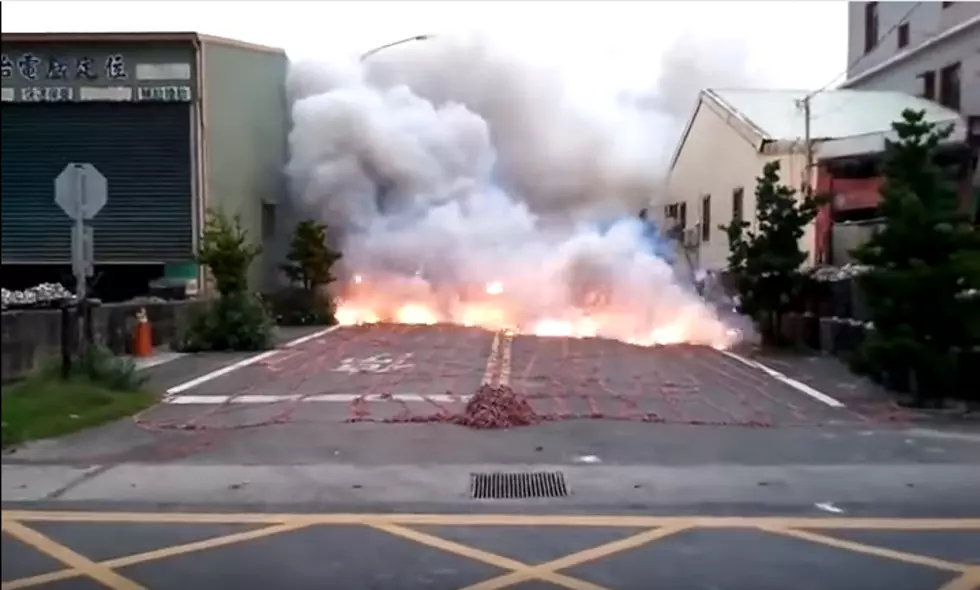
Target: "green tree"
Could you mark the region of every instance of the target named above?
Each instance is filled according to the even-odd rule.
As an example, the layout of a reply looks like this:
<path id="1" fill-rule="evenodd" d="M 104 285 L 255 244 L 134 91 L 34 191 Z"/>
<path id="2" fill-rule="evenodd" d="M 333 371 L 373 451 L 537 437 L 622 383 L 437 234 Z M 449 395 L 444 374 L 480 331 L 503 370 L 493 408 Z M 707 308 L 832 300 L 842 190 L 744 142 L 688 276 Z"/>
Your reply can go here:
<path id="1" fill-rule="evenodd" d="M 252 244 L 245 229 L 241 225 L 240 218 L 236 216 L 231 218 L 218 211 L 209 210 L 200 242 L 197 260 L 209 270 L 215 282 L 217 290 L 222 297 L 247 291 L 248 287 L 248 272 L 252 263 L 261 252 L 261 248 L 257 244 Z"/>
<path id="2" fill-rule="evenodd" d="M 815 217 L 822 199 L 810 195 L 798 196 L 796 191 L 780 183 L 779 162 L 773 161 L 764 166 L 762 176 L 757 178 L 756 197 L 756 229 L 747 221 L 736 219 L 729 224 L 720 226 L 727 234 L 729 245 L 728 265 L 741 300 L 741 311 L 756 319 L 764 339 L 771 342 L 778 339 L 780 332 L 780 316 L 793 307 L 800 295 L 806 279 L 799 269 L 807 258 L 807 253 L 801 249 L 800 242 L 806 227 Z"/>
<path id="3" fill-rule="evenodd" d="M 951 131 L 926 121 L 923 111 L 906 110 L 892 126 L 899 140 L 886 143 L 880 210 L 885 222 L 883 228 L 854 252 L 855 259 L 871 268 L 860 279 L 871 313 L 873 328 L 861 349 L 861 361 L 867 368 L 889 380 L 892 386 L 912 388 L 917 406 L 939 404 L 951 384 L 958 351 L 977 346 L 979 334 L 976 290 L 980 285 L 980 234 L 960 207 L 955 186 L 946 180 L 936 158 L 938 148 Z"/>
<path id="4" fill-rule="evenodd" d="M 207 267 L 220 297 L 208 303 L 207 308 L 193 316 L 186 332 L 180 335 L 174 347 L 189 352 L 223 350 L 263 350 L 271 347 L 274 340 L 272 321 L 261 302 L 248 288 L 248 270 L 261 251 L 260 247 L 252 243 L 237 217 L 229 217 L 217 211 L 209 211 L 199 245 L 198 262 Z"/>
<path id="5" fill-rule="evenodd" d="M 312 292 L 319 286 L 327 285 L 334 280 L 331 270 L 333 265 L 341 258 L 341 254 L 330 248 L 327 242 L 327 225 L 311 220 L 305 220 L 297 224 L 292 237 L 286 263 L 280 266 L 283 271 L 291 281 L 301 286 L 304 290 Z"/>

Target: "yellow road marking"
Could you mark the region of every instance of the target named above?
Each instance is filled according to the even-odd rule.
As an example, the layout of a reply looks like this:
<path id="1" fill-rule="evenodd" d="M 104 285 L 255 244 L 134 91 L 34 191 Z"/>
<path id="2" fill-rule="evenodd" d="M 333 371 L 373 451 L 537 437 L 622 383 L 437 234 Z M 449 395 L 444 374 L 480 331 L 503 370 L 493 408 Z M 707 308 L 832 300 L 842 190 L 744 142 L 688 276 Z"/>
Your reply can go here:
<path id="1" fill-rule="evenodd" d="M 976 590 L 980 589 L 980 567 L 972 567 L 961 575 L 943 586 L 938 590 Z"/>
<path id="2" fill-rule="evenodd" d="M 275 525 L 259 529 L 230 534 L 126 556 L 103 561 L 96 564 L 103 567 L 115 569 L 152 561 L 235 544 L 296 530 L 310 526 L 306 524 L 294 523 Z M 78 569 L 67 569 L 60 571 L 37 575 L 3 583 L 2 590 L 14 590 L 46 584 L 83 575 Z"/>
<path id="3" fill-rule="evenodd" d="M 854 552 L 960 573 L 939 590 L 980 590 L 980 567 L 878 547 L 798 529 L 810 528 L 848 530 L 980 530 L 980 519 L 918 519 L 738 517 L 655 517 L 493 514 L 444 515 L 408 514 L 293 514 L 127 513 L 66 511 L 2 511 L 2 529 L 10 535 L 67 565 L 68 569 L 2 583 L 2 590 L 14 590 L 87 575 L 114 590 L 141 590 L 141 586 L 113 571 L 119 568 L 234 544 L 316 525 L 365 525 L 423 544 L 512 571 L 469 587 L 464 590 L 498 590 L 524 581 L 538 579 L 573 590 L 607 590 L 602 587 L 558 572 L 573 566 L 596 560 L 652 542 L 687 529 L 754 528 Z M 271 526 L 112 559 L 96 563 L 19 522 L 21 520 L 43 522 L 160 523 L 213 524 L 217 523 L 266 524 Z M 531 566 L 522 562 L 414 530 L 400 525 L 479 526 L 511 526 L 644 527 L 652 529 L 626 538 L 572 554 L 543 564 Z"/>
<path id="4" fill-rule="evenodd" d="M 4 519 L 2 523 L 2 530 L 20 541 L 57 560 L 81 574 L 89 577 L 101 583 L 112 590 L 147 590 L 142 586 L 118 574 L 108 567 L 97 563 L 50 539 L 44 535 L 17 522 Z M 7 584 L 2 584 L 3 589 L 7 589 Z"/>
<path id="5" fill-rule="evenodd" d="M 864 518 L 830 517 L 736 517 L 589 515 L 456 514 L 314 513 L 222 513 L 96 512 L 61 510 L 54 511 L 9 510 L 0 512 L 4 520 L 10 519 L 23 522 L 61 522 L 223 524 L 298 524 L 353 525 L 392 524 L 408 526 L 428 525 L 463 526 L 554 526 L 577 527 L 624 527 L 647 528 L 687 525 L 703 528 L 748 528 L 767 526 L 796 529 L 851 529 L 920 531 L 925 530 L 980 530 L 980 518 Z"/>
<path id="6" fill-rule="evenodd" d="M 555 574 L 557 570 L 565 569 L 600 559 L 662 539 L 692 527 L 681 525 L 677 525 L 642 532 L 626 538 L 608 543 L 569 555 L 546 563 L 531 567 L 526 567 L 498 577 L 476 584 L 467 587 L 461 590 L 497 590 L 515 585 L 522 582 L 534 579 L 548 579 L 543 576 Z"/>
<path id="7" fill-rule="evenodd" d="M 516 560 L 418 531 L 395 525 L 378 525 L 370 525 L 375 529 L 425 545 L 501 568 L 521 572 L 536 570 L 537 568 Z M 540 579 L 573 590 L 609 590 L 605 588 L 552 571 L 541 571 L 523 579 Z"/>
<path id="8" fill-rule="evenodd" d="M 903 562 L 930 567 L 942 570 L 961 573 L 968 571 L 971 567 L 966 564 L 957 563 L 935 558 L 898 551 L 857 542 L 836 538 L 807 531 L 803 531 L 771 526 L 759 526 L 762 530 L 772 533 L 796 538 L 824 545 L 859 553 L 881 557 Z"/>
<path id="9" fill-rule="evenodd" d="M 492 385 L 493 383 L 496 371 L 498 365 L 499 351 L 501 336 L 500 332 L 495 332 L 488 357 L 482 382 L 483 385 Z"/>
<path id="10" fill-rule="evenodd" d="M 503 387 L 509 386 L 510 382 L 511 368 L 511 358 L 512 344 L 514 336 L 509 332 L 505 332 L 502 337 L 500 348 L 499 363 L 499 385 Z"/>

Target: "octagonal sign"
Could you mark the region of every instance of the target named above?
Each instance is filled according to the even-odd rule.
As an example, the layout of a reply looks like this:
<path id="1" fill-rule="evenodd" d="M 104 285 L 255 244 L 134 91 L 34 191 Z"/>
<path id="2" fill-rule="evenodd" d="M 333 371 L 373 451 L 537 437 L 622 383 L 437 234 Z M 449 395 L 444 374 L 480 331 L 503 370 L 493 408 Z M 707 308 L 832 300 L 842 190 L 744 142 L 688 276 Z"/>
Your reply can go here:
<path id="1" fill-rule="evenodd" d="M 54 184 L 56 204 L 71 218 L 88 220 L 94 218 L 104 206 L 107 200 L 107 180 L 95 166 L 89 163 L 69 163 L 56 178 Z"/>

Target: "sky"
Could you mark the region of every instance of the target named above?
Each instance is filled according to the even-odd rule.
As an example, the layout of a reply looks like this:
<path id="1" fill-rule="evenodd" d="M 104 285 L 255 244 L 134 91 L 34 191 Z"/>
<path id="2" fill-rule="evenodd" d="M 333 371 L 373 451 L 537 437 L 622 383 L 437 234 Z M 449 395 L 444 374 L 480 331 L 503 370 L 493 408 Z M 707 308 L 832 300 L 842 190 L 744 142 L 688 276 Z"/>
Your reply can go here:
<path id="1" fill-rule="evenodd" d="M 294 59 L 327 58 L 339 53 L 358 53 L 401 38 L 422 34 L 477 33 L 517 49 L 536 63 L 562 70 L 583 89 L 596 85 L 641 91 L 655 84 L 661 58 L 672 44 L 681 41 L 703 53 L 722 55 L 744 51 L 749 73 L 762 85 L 786 88 L 819 88 L 841 77 L 846 67 L 846 2 L 725 2 L 697 1 L 679 2 L 497 1 L 424 2 L 420 1 L 236 1 L 93 1 L 7 0 L 0 5 L 2 32 L 193 31 L 281 47 Z"/>

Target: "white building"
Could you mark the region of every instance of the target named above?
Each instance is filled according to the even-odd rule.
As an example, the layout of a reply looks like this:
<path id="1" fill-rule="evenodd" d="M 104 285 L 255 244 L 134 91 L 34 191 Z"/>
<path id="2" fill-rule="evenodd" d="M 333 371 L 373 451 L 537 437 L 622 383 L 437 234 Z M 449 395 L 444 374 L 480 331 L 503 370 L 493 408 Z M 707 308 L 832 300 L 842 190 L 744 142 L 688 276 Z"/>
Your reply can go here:
<path id="1" fill-rule="evenodd" d="M 807 93 L 803 91 L 775 90 L 729 90 L 707 89 L 702 91 L 671 160 L 665 193 L 650 208 L 650 216 L 667 228 L 680 227 L 693 264 L 705 270 L 723 270 L 726 266 L 729 249 L 726 235 L 719 227 L 737 217 L 754 221 L 756 180 L 767 162 L 780 161 L 782 183 L 795 188 L 802 187 L 806 165 L 804 144 L 806 118 L 798 103 Z M 951 141 L 962 141 L 965 136 L 965 124 L 957 113 L 930 101 L 898 92 L 835 90 L 815 94 L 811 100 L 811 137 L 814 142 L 815 160 L 882 151 L 885 137 L 890 137 L 891 124 L 907 108 L 926 111 L 927 120 L 956 124 Z M 812 225 L 803 236 L 801 246 L 813 256 L 816 245 L 816 230 Z"/>

